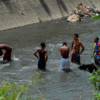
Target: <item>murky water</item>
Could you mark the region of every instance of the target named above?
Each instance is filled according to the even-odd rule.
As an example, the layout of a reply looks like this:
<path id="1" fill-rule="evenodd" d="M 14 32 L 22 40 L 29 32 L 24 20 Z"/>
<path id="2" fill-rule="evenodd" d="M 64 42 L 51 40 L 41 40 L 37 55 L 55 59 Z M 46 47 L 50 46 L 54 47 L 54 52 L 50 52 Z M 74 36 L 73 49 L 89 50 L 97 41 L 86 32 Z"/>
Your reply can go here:
<path id="1" fill-rule="evenodd" d="M 81 62 L 85 64 L 89 64 L 93 62 L 93 58 L 91 58 L 91 54 L 93 53 L 93 41 L 94 37 L 99 36 L 100 32 L 100 20 L 94 21 L 93 21 L 89 19 L 83 19 L 82 22 L 76 23 L 69 23 L 64 19 L 58 19 L 60 20 L 55 20 L 31 25 L 16 29 L 8 30 L 9 31 L 0 32 L 0 41 L 1 45 L 2 43 L 10 45 L 13 49 L 12 57 L 13 61 L 10 63 L 3 63 L 2 61 L 2 57 L 0 57 L 0 79 L 3 80 L 9 79 L 11 81 L 23 82 L 26 83 L 30 81 L 29 77 L 33 75 L 34 74 L 40 74 L 40 79 L 44 81 L 44 82 L 39 84 L 39 89 L 42 93 L 44 96 L 47 91 L 49 98 L 45 100 L 92 100 L 93 98 L 92 91 L 93 93 L 93 88 L 87 78 L 91 75 L 89 72 L 78 69 L 78 65 L 71 63 L 71 66 L 72 72 L 64 72 L 60 70 L 60 61 L 61 59 L 60 50 L 59 50 L 62 45 L 62 41 L 66 41 L 69 47 L 71 47 L 71 43 L 73 39 L 73 35 L 74 33 L 78 33 L 79 34 L 79 38 L 82 42 L 85 47 L 85 51 L 82 53 L 81 58 Z M 49 58 L 47 64 L 47 71 L 43 72 L 43 71 L 37 69 L 37 62 L 38 62 L 37 58 L 33 56 L 34 51 L 38 49 L 40 45 L 41 42 L 45 42 L 47 45 L 46 49 L 48 50 L 48 56 Z M 33 98 L 34 97 L 36 97 L 40 94 L 33 88 L 31 90 Z"/>

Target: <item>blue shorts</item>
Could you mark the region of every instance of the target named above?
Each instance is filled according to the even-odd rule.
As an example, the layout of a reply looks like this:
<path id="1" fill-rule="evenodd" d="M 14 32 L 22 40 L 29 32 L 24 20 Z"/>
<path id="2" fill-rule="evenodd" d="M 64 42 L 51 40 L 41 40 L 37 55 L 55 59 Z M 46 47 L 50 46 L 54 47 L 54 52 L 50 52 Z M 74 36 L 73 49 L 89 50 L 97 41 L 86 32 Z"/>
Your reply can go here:
<path id="1" fill-rule="evenodd" d="M 43 60 L 39 59 L 38 64 L 38 68 L 41 69 L 45 69 L 46 64 Z"/>
<path id="2" fill-rule="evenodd" d="M 95 55 L 94 58 L 95 64 L 99 64 L 100 66 L 100 56 L 99 55 Z"/>
<path id="3" fill-rule="evenodd" d="M 78 56 L 79 52 L 75 51 L 75 63 L 81 64 L 80 63 L 80 56 Z"/>

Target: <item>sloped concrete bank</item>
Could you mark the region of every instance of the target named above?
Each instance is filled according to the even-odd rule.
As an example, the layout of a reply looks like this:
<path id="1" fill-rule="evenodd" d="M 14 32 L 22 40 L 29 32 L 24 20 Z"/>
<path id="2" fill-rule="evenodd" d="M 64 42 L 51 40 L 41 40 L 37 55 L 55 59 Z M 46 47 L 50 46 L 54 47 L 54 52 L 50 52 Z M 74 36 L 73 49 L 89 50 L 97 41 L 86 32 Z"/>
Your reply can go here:
<path id="1" fill-rule="evenodd" d="M 72 13 L 72 10 L 76 7 L 78 3 L 82 2 L 84 5 L 92 7 L 91 2 L 97 7 L 99 7 L 100 0 L 0 0 L 0 31 L 9 29 L 22 26 L 34 23 L 38 23 L 40 19 L 43 21 L 51 20 L 59 18 L 65 17 Z"/>

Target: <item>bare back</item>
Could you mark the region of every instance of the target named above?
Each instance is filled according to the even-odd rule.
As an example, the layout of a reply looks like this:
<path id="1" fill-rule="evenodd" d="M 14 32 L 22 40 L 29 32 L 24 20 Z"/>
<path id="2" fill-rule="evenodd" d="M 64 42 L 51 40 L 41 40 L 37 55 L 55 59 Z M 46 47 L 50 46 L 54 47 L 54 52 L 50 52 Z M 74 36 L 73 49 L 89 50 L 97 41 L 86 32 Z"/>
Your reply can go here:
<path id="1" fill-rule="evenodd" d="M 60 50 L 62 58 L 66 58 L 65 59 L 69 57 L 69 47 L 65 46 L 64 46 L 60 48 Z"/>
<path id="2" fill-rule="evenodd" d="M 8 45 L 4 44 L 0 44 L 0 49 L 3 49 L 8 50 L 10 47 Z"/>
<path id="3" fill-rule="evenodd" d="M 45 61 L 45 55 L 47 52 L 48 51 L 42 48 L 40 49 L 38 49 L 40 59 L 44 61 Z"/>

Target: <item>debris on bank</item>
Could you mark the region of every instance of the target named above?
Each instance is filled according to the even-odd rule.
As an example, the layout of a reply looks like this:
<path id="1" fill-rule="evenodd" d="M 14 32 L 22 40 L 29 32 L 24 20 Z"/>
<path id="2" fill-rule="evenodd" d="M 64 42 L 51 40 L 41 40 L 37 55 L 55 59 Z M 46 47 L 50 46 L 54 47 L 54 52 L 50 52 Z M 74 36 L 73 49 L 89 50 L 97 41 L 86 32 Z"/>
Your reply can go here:
<path id="1" fill-rule="evenodd" d="M 74 22 L 81 21 L 82 16 L 83 17 L 86 17 L 91 16 L 89 17 L 99 16 L 95 18 L 99 18 L 100 14 L 100 10 L 96 8 L 96 7 L 91 1 L 91 6 L 93 7 L 91 7 L 84 5 L 80 2 L 77 6 L 73 11 L 73 12 L 67 19 L 68 22 Z"/>

